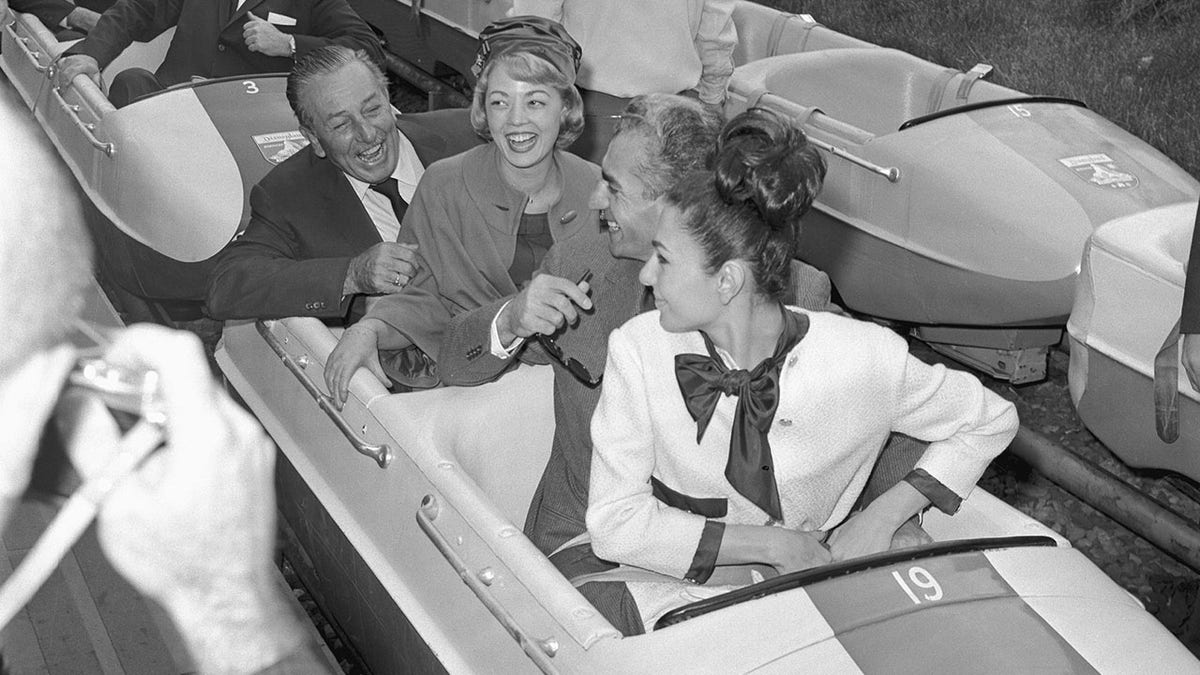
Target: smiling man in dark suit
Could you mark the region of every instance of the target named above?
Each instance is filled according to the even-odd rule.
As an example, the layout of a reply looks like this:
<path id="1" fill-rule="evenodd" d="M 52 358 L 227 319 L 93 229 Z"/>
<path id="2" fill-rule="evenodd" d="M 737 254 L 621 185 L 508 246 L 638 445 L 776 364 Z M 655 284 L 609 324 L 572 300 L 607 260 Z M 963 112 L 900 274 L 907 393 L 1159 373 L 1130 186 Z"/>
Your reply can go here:
<path id="1" fill-rule="evenodd" d="M 207 303 L 210 316 L 219 319 L 313 316 L 343 324 L 359 317 L 366 296 L 399 291 L 414 273 L 414 249 L 395 242 L 407 204 L 426 165 L 479 143 L 463 109 L 396 116 L 389 103 L 385 78 L 366 53 L 332 45 L 301 58 L 289 76 L 287 95 L 309 145 L 273 169 L 250 193 L 251 219 L 244 233 L 221 254 L 211 278 Z"/>
<path id="2" fill-rule="evenodd" d="M 319 47 L 335 44 L 365 50 L 378 64 L 382 58 L 380 44 L 368 25 L 342 0 L 119 0 L 103 13 L 86 39 L 68 49 L 59 64 L 58 84 L 65 87 L 77 74 L 86 74 L 100 85 L 100 71 L 134 41 L 148 42 L 171 27 L 178 28 L 163 62 L 154 73 L 138 68 L 127 69 L 114 77 L 108 95 L 117 108 L 145 95 L 197 77 L 206 78 L 289 71 L 295 59 Z"/>

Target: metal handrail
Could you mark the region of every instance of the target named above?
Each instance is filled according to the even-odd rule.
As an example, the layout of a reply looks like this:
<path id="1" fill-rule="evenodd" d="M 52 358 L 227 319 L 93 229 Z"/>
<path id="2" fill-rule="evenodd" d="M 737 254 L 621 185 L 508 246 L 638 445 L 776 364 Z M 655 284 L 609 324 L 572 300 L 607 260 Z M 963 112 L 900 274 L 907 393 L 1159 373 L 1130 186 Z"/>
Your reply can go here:
<path id="1" fill-rule="evenodd" d="M 808 140 L 815 146 L 832 154 L 884 177 L 891 183 L 898 183 L 901 176 L 899 167 L 885 167 L 874 163 L 851 153 L 843 148 L 809 136 Z"/>
<path id="2" fill-rule="evenodd" d="M 387 468 L 393 458 L 389 444 L 371 444 L 360 437 L 337 409 L 330 397 L 324 394 L 304 371 L 308 362 L 300 363 L 288 353 L 279 339 L 272 332 L 269 325 L 265 321 L 259 320 L 254 325 L 266 342 L 305 389 L 354 447 L 357 452 L 373 459 L 381 468 Z"/>
<path id="3" fill-rule="evenodd" d="M 22 51 L 26 57 L 32 64 L 33 68 L 39 73 L 44 73 L 48 70 L 48 66 L 42 64 L 39 58 L 42 52 L 29 49 L 30 38 L 18 35 L 15 30 L 16 20 L 4 24 L 5 31 L 9 33 L 13 41 L 20 45 Z"/>
<path id="4" fill-rule="evenodd" d="M 415 516 L 419 526 L 468 587 L 518 643 L 524 651 L 544 673 L 557 673 L 558 669 L 551 660 L 560 648 L 556 638 L 552 637 L 541 640 L 529 636 L 512 615 L 487 588 L 495 583 L 496 575 L 492 568 L 486 567 L 475 573 L 471 572 L 465 561 L 448 539 L 437 527 L 434 522 L 440 513 L 440 505 L 436 496 L 427 493 L 422 499 Z"/>
<path id="5" fill-rule="evenodd" d="M 116 145 L 111 142 L 104 142 L 98 139 L 94 132 L 96 124 L 83 121 L 79 116 L 80 105 L 68 103 L 57 88 L 51 88 L 51 94 L 57 103 L 67 114 L 93 147 L 103 152 L 110 158 L 116 154 Z"/>

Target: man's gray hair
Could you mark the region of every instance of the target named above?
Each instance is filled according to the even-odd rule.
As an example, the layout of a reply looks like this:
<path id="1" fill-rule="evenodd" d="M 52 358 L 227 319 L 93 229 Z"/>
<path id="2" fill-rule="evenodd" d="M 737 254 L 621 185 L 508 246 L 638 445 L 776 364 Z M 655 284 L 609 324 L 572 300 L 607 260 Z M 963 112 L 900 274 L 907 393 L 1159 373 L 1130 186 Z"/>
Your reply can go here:
<path id="1" fill-rule="evenodd" d="M 311 130 L 314 122 L 304 103 L 304 95 L 313 79 L 335 72 L 347 65 L 358 62 L 368 69 L 383 90 L 387 91 L 387 79 L 383 72 L 364 50 L 360 49 L 355 50 L 341 45 L 328 45 L 311 51 L 297 59 L 288 77 L 286 91 L 287 99 L 301 126 Z"/>
<path id="2" fill-rule="evenodd" d="M 617 123 L 615 135 L 630 133 L 640 133 L 645 140 L 642 157 L 637 167 L 639 176 L 646 186 L 645 199 L 656 199 L 667 191 L 676 180 L 693 171 L 708 168 L 716 146 L 716 140 L 723 125 L 723 118 L 719 112 L 695 99 L 671 94 L 648 94 L 635 97 L 627 105 Z"/>

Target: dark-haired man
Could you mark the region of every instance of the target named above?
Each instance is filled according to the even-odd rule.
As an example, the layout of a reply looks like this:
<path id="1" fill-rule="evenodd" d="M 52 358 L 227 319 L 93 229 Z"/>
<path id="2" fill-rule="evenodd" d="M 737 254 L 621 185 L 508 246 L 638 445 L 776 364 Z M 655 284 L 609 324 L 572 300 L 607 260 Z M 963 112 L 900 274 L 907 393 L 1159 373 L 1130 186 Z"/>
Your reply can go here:
<path id="1" fill-rule="evenodd" d="M 65 86 L 78 74 L 86 74 L 100 86 L 100 72 L 134 41 L 147 42 L 174 26 L 177 30 L 161 65 L 152 73 L 142 68 L 131 68 L 114 76 L 109 91 L 110 101 L 118 108 L 148 94 L 193 79 L 289 71 L 295 59 L 321 47 L 336 44 L 366 51 L 379 63 L 383 55 L 376 35 L 344 0 L 119 0 L 98 19 L 86 39 L 68 49 L 59 63 L 58 85 Z"/>
<path id="2" fill-rule="evenodd" d="M 312 316 L 344 324 L 361 316 L 365 297 L 399 291 L 414 275 L 414 250 L 396 242 L 404 211 L 427 164 L 467 149 L 478 142 L 462 109 L 396 116 L 389 102 L 385 78 L 365 52 L 331 45 L 301 58 L 289 76 L 287 95 L 309 145 L 273 169 L 250 193 L 251 219 L 244 233 L 221 254 L 210 282 L 207 310 L 216 319 Z"/>

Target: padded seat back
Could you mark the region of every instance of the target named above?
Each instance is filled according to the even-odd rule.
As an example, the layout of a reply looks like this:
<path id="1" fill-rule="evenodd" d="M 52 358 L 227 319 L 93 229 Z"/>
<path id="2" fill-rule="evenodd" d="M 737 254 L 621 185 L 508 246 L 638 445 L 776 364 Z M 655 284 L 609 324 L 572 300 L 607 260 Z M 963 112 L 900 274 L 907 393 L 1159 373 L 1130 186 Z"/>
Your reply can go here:
<path id="1" fill-rule="evenodd" d="M 419 444 L 404 449 L 410 453 L 434 453 L 437 461 L 454 462 L 471 478 L 499 512 L 519 529 L 523 526 L 531 499 L 545 467 L 554 431 L 554 420 L 552 399 L 553 369 L 549 366 L 522 366 L 493 382 L 475 387 L 450 387 L 424 392 L 392 394 L 370 401 L 369 409 L 389 428 L 394 424 L 417 430 Z"/>
<path id="2" fill-rule="evenodd" d="M 730 90 L 748 98 L 756 91 L 766 91 L 805 107 L 815 107 L 834 119 L 877 136 L 895 132 L 903 122 L 937 109 L 947 84 L 958 72 L 933 64 L 901 51 L 878 48 L 845 48 L 783 55 L 762 59 L 736 69 L 730 84 Z"/>

